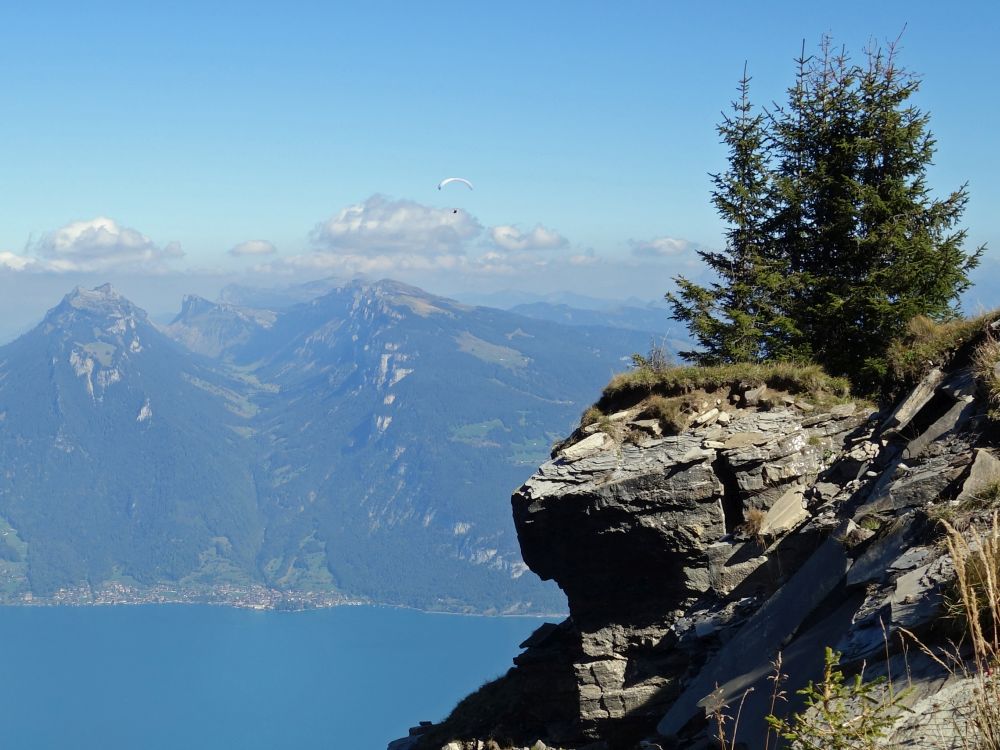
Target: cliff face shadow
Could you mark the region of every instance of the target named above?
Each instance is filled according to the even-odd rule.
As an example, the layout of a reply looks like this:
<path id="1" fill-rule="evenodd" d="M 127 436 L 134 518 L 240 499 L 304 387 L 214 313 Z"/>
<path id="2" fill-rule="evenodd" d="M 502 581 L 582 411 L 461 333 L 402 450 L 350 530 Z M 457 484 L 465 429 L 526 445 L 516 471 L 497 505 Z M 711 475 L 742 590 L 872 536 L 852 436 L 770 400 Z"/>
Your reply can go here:
<path id="1" fill-rule="evenodd" d="M 514 659 L 515 665 L 503 676 L 485 683 L 477 690 L 460 701 L 444 721 L 429 728 L 420 737 L 419 748 L 438 748 L 451 741 L 490 738 L 504 746 L 527 746 L 541 738 L 578 736 L 579 695 L 573 665 L 579 654 L 578 639 L 571 621 L 567 620 L 559 624 L 544 623 L 521 645 L 527 649 Z"/>

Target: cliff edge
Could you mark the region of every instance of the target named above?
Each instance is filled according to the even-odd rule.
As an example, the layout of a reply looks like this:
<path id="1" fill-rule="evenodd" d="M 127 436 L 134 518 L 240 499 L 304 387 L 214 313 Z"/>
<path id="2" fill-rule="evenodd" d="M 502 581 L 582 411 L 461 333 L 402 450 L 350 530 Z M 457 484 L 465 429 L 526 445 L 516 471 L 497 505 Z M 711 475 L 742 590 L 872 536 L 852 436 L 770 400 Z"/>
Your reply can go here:
<path id="1" fill-rule="evenodd" d="M 890 734 L 897 743 L 917 737 L 925 747 L 950 747 L 960 729 L 954 702 L 962 677 L 899 637 L 904 633 L 932 644 L 955 636 L 943 608 L 954 574 L 939 519 L 961 517 L 965 529 L 992 512 L 984 494 L 1000 494 L 998 432 L 990 411 L 999 374 L 984 370 L 981 343 L 999 328 L 985 322 L 974 337 L 925 365 L 916 386 L 884 411 L 847 397 L 829 382 L 793 380 L 773 370 L 759 376 L 674 384 L 629 381 L 609 390 L 586 421 L 511 498 L 523 559 L 538 576 L 556 581 L 568 597 L 570 615 L 563 623 L 542 625 L 527 641 L 508 674 L 465 699 L 441 725 L 423 726 L 390 748 L 718 748 L 712 716 L 719 706 L 741 706 L 739 726 L 731 728 L 732 747 L 763 748 L 771 702 L 773 663 L 780 651 L 790 711 L 796 708 L 796 690 L 822 676 L 824 647 L 839 651 L 843 671 L 886 676 L 902 688 L 911 711 L 901 712 Z"/>

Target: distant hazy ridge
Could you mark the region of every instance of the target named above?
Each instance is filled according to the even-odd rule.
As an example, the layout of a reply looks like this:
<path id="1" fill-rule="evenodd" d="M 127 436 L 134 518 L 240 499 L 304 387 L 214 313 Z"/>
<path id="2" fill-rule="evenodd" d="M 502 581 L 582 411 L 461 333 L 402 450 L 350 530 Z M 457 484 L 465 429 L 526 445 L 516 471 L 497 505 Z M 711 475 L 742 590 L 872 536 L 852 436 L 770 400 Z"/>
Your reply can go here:
<path id="1" fill-rule="evenodd" d="M 435 608 L 504 611 L 563 609 L 558 590 L 525 572 L 510 519 L 509 492 L 525 478 L 628 354 L 648 348 L 650 333 L 589 325 L 568 326 L 487 308 L 464 306 L 394 282 L 343 284 L 307 302 L 252 307 L 246 291 L 235 290 L 224 304 L 189 296 L 175 322 L 161 329 L 109 286 L 72 292 L 35 329 L 0 349 L 0 585 L 5 601 L 56 600 L 69 602 L 208 599 L 258 606 L 281 606 L 363 599 Z"/>

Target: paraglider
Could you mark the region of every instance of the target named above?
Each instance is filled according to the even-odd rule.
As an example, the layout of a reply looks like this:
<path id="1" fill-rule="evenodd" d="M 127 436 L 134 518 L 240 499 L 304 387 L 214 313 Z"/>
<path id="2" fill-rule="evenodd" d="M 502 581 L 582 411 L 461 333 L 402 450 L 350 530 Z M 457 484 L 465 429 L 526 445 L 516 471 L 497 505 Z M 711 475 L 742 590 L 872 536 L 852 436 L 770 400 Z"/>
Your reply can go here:
<path id="1" fill-rule="evenodd" d="M 473 188 L 472 183 L 465 178 L 457 177 L 450 177 L 446 178 L 439 183 L 437 187 L 439 191 L 446 185 L 453 182 L 459 182 L 465 184 L 471 191 Z"/>
<path id="2" fill-rule="evenodd" d="M 437 187 L 439 191 L 446 185 L 453 182 L 461 183 L 467 186 L 471 191 L 473 188 L 472 183 L 467 179 L 459 177 L 449 177 L 440 182 Z M 457 214 L 459 209 L 454 209 L 452 214 Z"/>

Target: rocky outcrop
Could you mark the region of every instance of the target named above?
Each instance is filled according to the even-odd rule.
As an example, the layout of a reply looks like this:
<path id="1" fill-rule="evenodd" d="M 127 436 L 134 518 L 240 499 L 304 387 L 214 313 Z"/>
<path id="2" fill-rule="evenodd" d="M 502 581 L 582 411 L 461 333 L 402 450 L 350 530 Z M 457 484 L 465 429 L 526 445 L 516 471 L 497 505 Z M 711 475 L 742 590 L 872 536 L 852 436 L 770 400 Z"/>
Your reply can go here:
<path id="1" fill-rule="evenodd" d="M 774 394 L 763 404 L 752 388 L 704 404 L 685 431 L 670 437 L 637 406 L 610 415 L 563 444 L 511 498 L 524 560 L 541 578 L 555 580 L 567 595 L 570 617 L 561 624 L 545 624 L 527 641 L 512 670 L 494 688 L 518 693 L 520 716 L 496 716 L 477 736 L 495 736 L 526 747 L 536 740 L 561 747 L 708 747 L 710 706 L 744 701 L 738 739 L 751 748 L 762 747 L 770 698 L 771 661 L 781 651 L 788 695 L 819 674 L 825 645 L 842 652 L 845 668 L 884 660 L 901 630 L 924 634 L 940 617 L 943 588 L 952 568 L 929 510 L 960 506 L 1000 478 L 1000 462 L 992 447 L 985 406 L 968 368 L 932 370 L 908 397 L 885 414 L 852 402 L 824 409 Z M 917 654 L 910 672 L 919 676 L 913 700 L 929 702 L 946 677 L 932 662 Z M 430 748 L 443 735 L 429 732 Z"/>
<path id="2" fill-rule="evenodd" d="M 828 530 L 820 526 L 800 536 L 796 545 L 761 545 L 765 533 L 807 515 L 805 493 L 845 444 L 862 445 L 869 415 L 848 404 L 817 415 L 790 405 L 769 411 L 713 406 L 704 413 L 728 414 L 725 423 L 704 424 L 672 438 L 636 435 L 628 418 L 619 420 L 629 440 L 610 440 L 584 457 L 565 447 L 513 495 L 514 517 L 526 563 L 542 577 L 556 580 L 567 594 L 576 649 L 572 658 L 577 687 L 574 723 L 549 733 L 550 740 L 569 743 L 598 738 L 637 739 L 678 699 L 691 664 L 692 648 L 745 618 L 756 600 L 763 600 L 783 582 L 782 569 L 791 570 Z M 753 509 L 764 515 L 756 537 L 741 532 Z"/>

